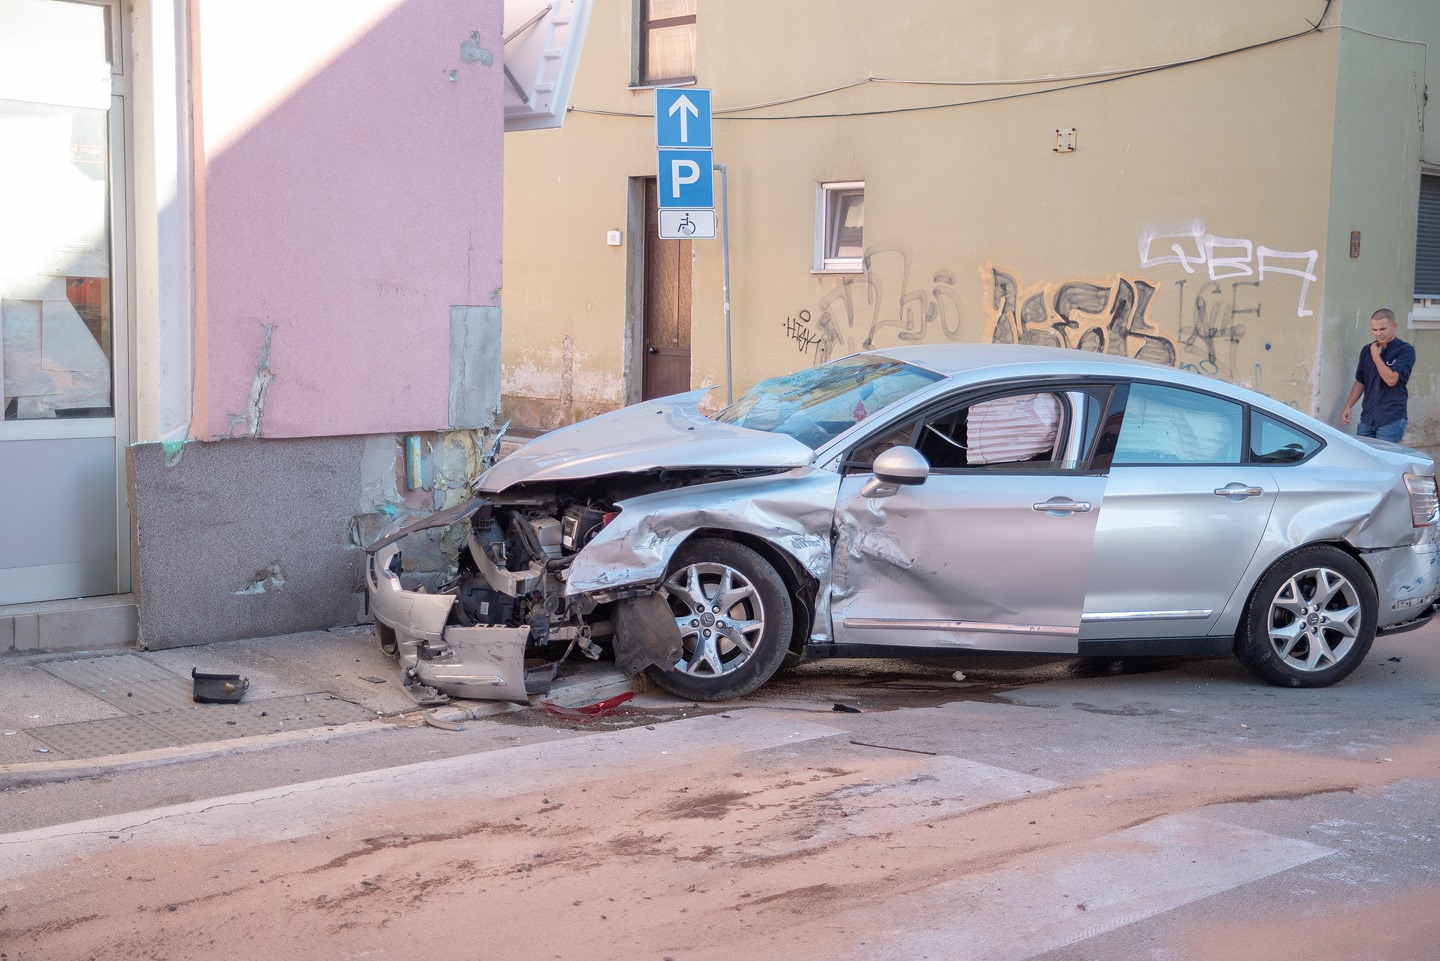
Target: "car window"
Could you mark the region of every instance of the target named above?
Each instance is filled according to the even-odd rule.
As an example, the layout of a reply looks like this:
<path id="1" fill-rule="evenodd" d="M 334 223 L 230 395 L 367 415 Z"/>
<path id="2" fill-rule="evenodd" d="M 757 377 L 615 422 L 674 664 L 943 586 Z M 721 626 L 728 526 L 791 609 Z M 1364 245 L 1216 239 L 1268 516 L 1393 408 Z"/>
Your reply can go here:
<path id="1" fill-rule="evenodd" d="M 1145 383 L 1136 383 L 1131 386 L 1112 464 L 1198 463 L 1211 464 L 1238 464 L 1241 459 L 1243 408 L 1239 404 L 1197 391 Z"/>
<path id="2" fill-rule="evenodd" d="M 1053 392 L 1026 392 L 995 397 L 927 419 L 921 426 L 914 444 L 935 471 L 963 469 L 1005 470 L 1047 470 L 1061 467 L 1066 446 L 1069 405 L 1064 395 Z"/>
<path id="3" fill-rule="evenodd" d="M 1294 463 L 1303 460 L 1320 448 L 1321 444 L 1317 439 L 1284 422 L 1257 411 L 1252 411 L 1251 417 L 1249 458 L 1253 462 L 1272 464 Z"/>
<path id="4" fill-rule="evenodd" d="M 866 355 L 847 358 L 760 382 L 713 418 L 719 421 L 769 432 L 786 434 L 816 449 L 866 418 L 875 415 L 917 391 L 944 378 L 938 373 L 881 356 Z"/>

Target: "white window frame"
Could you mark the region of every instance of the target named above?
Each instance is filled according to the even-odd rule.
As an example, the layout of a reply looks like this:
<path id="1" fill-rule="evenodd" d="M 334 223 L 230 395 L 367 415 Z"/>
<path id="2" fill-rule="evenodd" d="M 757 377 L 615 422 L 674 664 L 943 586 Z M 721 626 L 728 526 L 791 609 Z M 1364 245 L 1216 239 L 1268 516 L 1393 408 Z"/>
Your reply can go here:
<path id="1" fill-rule="evenodd" d="M 865 181 L 843 181 L 817 183 L 813 273 L 860 273 L 864 271 L 863 256 L 851 257 L 835 257 L 830 246 L 830 239 L 834 234 L 832 223 L 840 208 L 839 202 L 841 198 L 858 194 L 864 199 Z"/>
<path id="2" fill-rule="evenodd" d="M 1409 329 L 1440 330 L 1440 297 L 1413 297 L 1408 323 Z M 1426 169 L 1421 172 L 1422 181 L 1440 179 L 1440 171 Z M 1420 244 L 1417 236 L 1417 257 Z M 1421 225 L 1417 221 L 1417 234 Z"/>

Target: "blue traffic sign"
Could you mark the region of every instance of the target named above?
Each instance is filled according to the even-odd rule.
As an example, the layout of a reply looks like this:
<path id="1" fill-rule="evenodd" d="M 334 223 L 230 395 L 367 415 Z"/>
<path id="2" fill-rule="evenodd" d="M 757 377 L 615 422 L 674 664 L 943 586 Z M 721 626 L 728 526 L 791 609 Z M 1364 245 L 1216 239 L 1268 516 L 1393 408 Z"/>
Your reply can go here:
<path id="1" fill-rule="evenodd" d="M 711 90 L 707 89 L 689 88 L 657 88 L 656 95 L 657 148 L 709 148 L 713 147 L 712 138 Z"/>
<path id="2" fill-rule="evenodd" d="M 657 162 L 659 208 L 714 208 L 713 165 L 713 151 L 684 149 L 680 150 L 659 149 Z"/>

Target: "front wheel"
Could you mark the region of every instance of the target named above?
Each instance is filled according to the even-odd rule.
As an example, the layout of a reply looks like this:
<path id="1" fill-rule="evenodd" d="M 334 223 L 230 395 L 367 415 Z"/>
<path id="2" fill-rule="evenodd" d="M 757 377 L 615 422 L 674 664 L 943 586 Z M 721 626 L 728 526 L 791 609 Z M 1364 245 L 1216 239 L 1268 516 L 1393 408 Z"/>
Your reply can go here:
<path id="1" fill-rule="evenodd" d="M 1354 558 L 1337 548 L 1318 546 L 1300 550 L 1277 561 L 1261 579 L 1251 597 L 1236 648 L 1237 657 L 1249 670 L 1273 684 L 1290 687 L 1319 687 L 1334 684 L 1354 671 L 1369 651 L 1376 631 L 1378 601 L 1376 592 L 1365 569 Z"/>
<path id="2" fill-rule="evenodd" d="M 686 543 L 676 553 L 662 589 L 675 620 L 683 651 L 680 661 L 667 671 L 653 666 L 648 673 L 658 686 L 680 697 L 708 702 L 742 697 L 756 690 L 776 672 L 785 655 L 792 629 L 793 608 L 787 587 L 772 565 L 750 547 L 718 538 L 699 538 Z"/>

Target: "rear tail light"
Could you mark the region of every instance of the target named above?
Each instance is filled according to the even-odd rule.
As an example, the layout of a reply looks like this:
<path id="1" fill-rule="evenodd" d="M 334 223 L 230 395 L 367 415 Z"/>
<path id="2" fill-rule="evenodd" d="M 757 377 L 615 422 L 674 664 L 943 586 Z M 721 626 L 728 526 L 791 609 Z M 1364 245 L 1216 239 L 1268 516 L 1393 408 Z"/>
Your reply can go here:
<path id="1" fill-rule="evenodd" d="M 1404 477 L 1411 504 L 1413 527 L 1425 527 L 1435 525 L 1440 517 L 1440 495 L 1437 495 L 1437 485 L 1435 476 L 1418 475 L 1406 473 Z"/>

